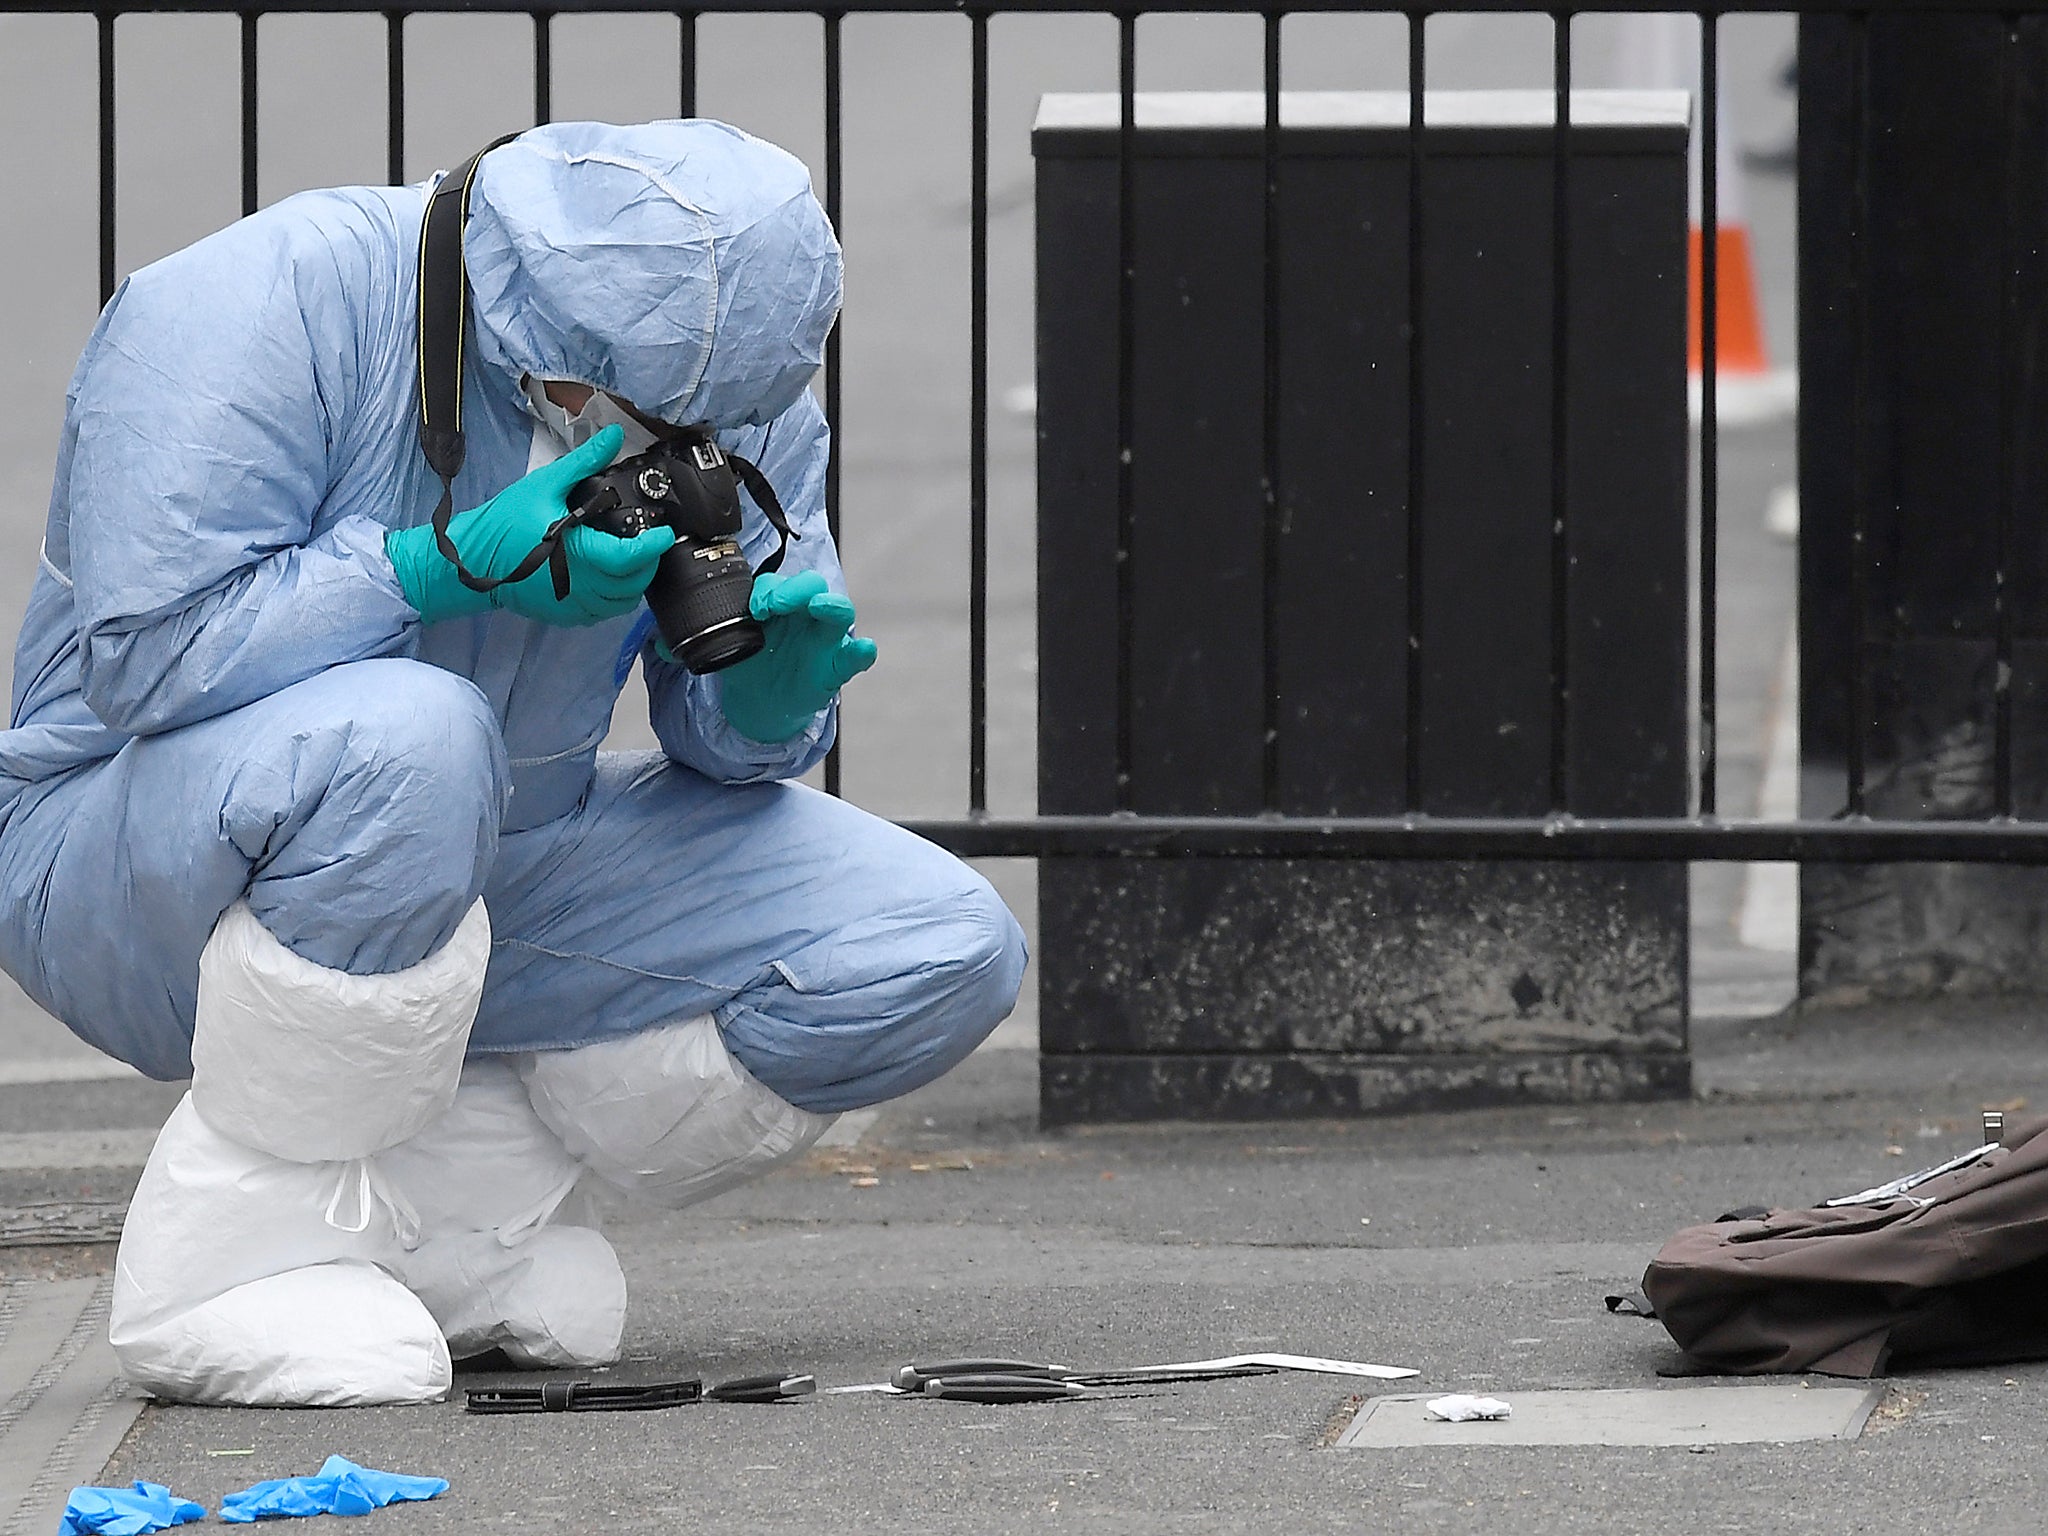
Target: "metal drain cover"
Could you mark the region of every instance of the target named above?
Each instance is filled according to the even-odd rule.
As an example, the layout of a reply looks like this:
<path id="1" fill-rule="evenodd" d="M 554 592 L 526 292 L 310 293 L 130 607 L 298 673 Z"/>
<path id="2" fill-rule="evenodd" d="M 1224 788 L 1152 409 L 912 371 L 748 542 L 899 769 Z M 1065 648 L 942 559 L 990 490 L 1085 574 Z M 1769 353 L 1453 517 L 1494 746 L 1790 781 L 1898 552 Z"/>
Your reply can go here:
<path id="1" fill-rule="evenodd" d="M 1512 1416 L 1506 1420 L 1453 1423 L 1428 1418 L 1423 1407 L 1436 1393 L 1370 1399 L 1336 1442 L 1339 1449 L 1447 1445 L 1584 1445 L 1683 1446 L 1856 1438 L 1885 1391 L 1882 1386 L 1809 1387 L 1788 1383 L 1660 1388 L 1494 1392 L 1512 1405 Z"/>

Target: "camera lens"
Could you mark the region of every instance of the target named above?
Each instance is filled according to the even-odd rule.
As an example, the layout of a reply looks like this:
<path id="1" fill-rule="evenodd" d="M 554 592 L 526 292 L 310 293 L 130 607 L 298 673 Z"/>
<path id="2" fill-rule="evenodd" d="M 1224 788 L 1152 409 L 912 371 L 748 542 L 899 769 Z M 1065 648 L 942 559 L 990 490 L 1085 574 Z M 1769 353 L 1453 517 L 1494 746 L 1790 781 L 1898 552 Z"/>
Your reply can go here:
<path id="1" fill-rule="evenodd" d="M 703 674 L 722 669 L 758 652 L 765 641 L 761 627 L 750 615 L 749 603 L 754 576 L 737 544 L 729 541 L 708 545 L 685 539 L 663 557 L 646 596 L 671 654 L 692 672 Z"/>
<path id="2" fill-rule="evenodd" d="M 748 616 L 696 635 L 674 654 L 692 672 L 702 675 L 724 669 L 759 652 L 765 642 L 759 623 Z"/>

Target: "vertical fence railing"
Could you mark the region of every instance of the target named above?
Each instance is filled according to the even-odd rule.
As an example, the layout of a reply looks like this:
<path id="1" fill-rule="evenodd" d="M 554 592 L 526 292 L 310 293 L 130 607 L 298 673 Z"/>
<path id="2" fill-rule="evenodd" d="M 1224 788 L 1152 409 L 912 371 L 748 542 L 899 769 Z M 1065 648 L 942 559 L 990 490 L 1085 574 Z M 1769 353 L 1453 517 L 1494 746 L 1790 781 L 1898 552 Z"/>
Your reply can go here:
<path id="1" fill-rule="evenodd" d="M 1850 247 L 1850 301 L 1854 317 L 1851 392 L 1852 515 L 1850 570 L 1849 716 L 1845 742 L 1845 814 L 1856 819 L 1866 817 L 1866 737 L 1873 715 L 1869 671 L 1869 502 L 1871 491 L 1869 455 L 1876 450 L 1871 425 L 1872 365 L 1869 340 L 1872 315 L 1870 302 L 1871 216 L 1868 182 L 1872 162 L 1869 115 L 1870 91 L 1868 17 L 1859 13 L 1849 19 L 1854 61 L 1848 113 L 1853 160 Z"/>
<path id="2" fill-rule="evenodd" d="M 678 32 L 678 68 L 679 82 L 678 113 L 681 118 L 689 119 L 697 116 L 697 93 L 698 59 L 697 35 L 698 13 L 692 9 L 677 12 Z"/>
<path id="3" fill-rule="evenodd" d="M 1570 288 L 1571 90 L 1571 12 L 1553 14 L 1552 286 L 1550 500 L 1551 506 L 1550 807 L 1554 814 L 1570 810 L 1570 479 Z"/>
<path id="4" fill-rule="evenodd" d="M 1574 819 L 1570 814 L 1572 28 L 1577 11 L 1540 0 L 1472 0 L 1477 9 L 1547 14 L 1553 26 L 1550 816 L 1516 819 L 1424 816 L 1428 615 L 1422 568 L 1428 535 L 1426 116 L 1428 22 L 1425 6 L 1399 12 L 1407 20 L 1405 816 L 1386 818 L 1281 816 L 1283 702 L 1275 624 L 1285 524 L 1282 322 L 1283 43 L 1286 16 L 1302 10 L 1353 9 L 1330 0 L 1230 0 L 1262 20 L 1262 816 L 1135 817 L 1137 27 L 1141 13 L 1114 0 L 1019 0 L 970 8 L 969 772 L 967 821 L 912 823 L 966 854 L 1062 855 L 2048 861 L 2048 829 L 2016 823 L 2013 667 L 2020 634 L 2013 564 L 2018 559 L 2019 462 L 2025 431 L 2021 18 L 2048 8 L 2031 0 L 1994 13 L 2005 26 L 1997 87 L 2006 125 L 2000 307 L 1992 821 L 1942 823 L 1873 822 L 1868 815 L 1876 616 L 1872 612 L 1871 178 L 1875 134 L 1868 47 L 1875 11 L 1964 10 L 1947 0 L 1832 0 L 1793 8 L 1845 13 L 1852 52 L 1848 293 L 1852 448 L 1845 819 L 1746 825 L 1717 819 L 1718 260 L 1721 19 L 1752 0 L 1648 0 L 1653 8 L 1689 11 L 1700 19 L 1701 258 L 1696 815 L 1660 818 Z M 1115 815 L 1008 819 L 988 815 L 990 22 L 1006 11 L 1107 11 L 1117 24 Z M 239 18 L 241 207 L 253 212 L 259 200 L 262 18 L 280 11 L 352 11 L 385 18 L 386 175 L 406 179 L 406 21 L 419 8 L 310 0 L 261 7 L 155 0 L 135 8 Z M 117 284 L 117 5 L 61 0 L 0 10 L 65 10 L 93 15 L 97 27 L 99 284 L 103 303 Z M 664 10 L 678 21 L 678 111 L 697 112 L 701 9 L 619 0 L 601 6 L 466 0 L 457 9 L 526 12 L 533 25 L 534 120 L 552 117 L 552 19 L 566 10 Z M 871 7 L 768 0 L 737 10 L 790 10 L 820 17 L 824 49 L 825 210 L 844 229 L 844 19 Z M 825 412 L 834 434 L 826 494 L 835 537 L 842 533 L 843 337 L 836 327 L 826 345 Z M 894 0 L 873 10 L 955 10 L 950 0 Z M 836 747 L 825 771 L 837 794 L 842 764 Z M 1150 0 L 1150 10 L 1193 10 L 1192 4 Z"/>
<path id="5" fill-rule="evenodd" d="M 822 13 L 825 177 L 826 187 L 824 204 L 829 222 L 844 241 L 842 135 L 843 96 L 842 11 L 830 10 Z M 831 440 L 826 476 L 826 506 L 829 528 L 836 545 L 842 538 L 842 468 L 845 456 L 842 444 L 843 336 L 845 321 L 843 312 L 827 337 L 824 371 L 825 412 Z M 842 708 L 838 735 L 827 757 L 824 775 L 826 792 L 836 796 L 842 793 L 844 746 L 844 712 Z"/>
<path id="6" fill-rule="evenodd" d="M 1719 47 L 1718 16 L 1709 12 L 1700 17 L 1701 214 L 1700 293 L 1693 301 L 1699 305 L 1701 367 L 1700 458 L 1697 571 L 1699 655 L 1698 682 L 1697 813 L 1704 818 L 1717 815 L 1718 701 L 1717 639 L 1719 462 L 1718 457 L 1718 245 Z"/>
<path id="7" fill-rule="evenodd" d="M 241 183 L 243 216 L 254 213 L 259 206 L 258 165 L 259 118 L 259 12 L 250 11 L 242 14 L 240 32 Z"/>
<path id="8" fill-rule="evenodd" d="M 544 10 L 532 11 L 533 91 L 533 121 L 537 126 L 552 121 L 552 93 L 553 75 L 552 52 L 552 14 Z"/>
<path id="9" fill-rule="evenodd" d="M 1409 119 L 1406 141 L 1407 428 L 1405 575 L 1406 621 L 1404 748 L 1405 810 L 1413 816 L 1424 811 L 1423 735 L 1425 667 L 1425 596 L 1422 570 L 1426 536 L 1425 504 L 1427 428 L 1424 343 L 1425 287 L 1424 174 L 1426 151 L 1426 10 L 1407 13 Z"/>
<path id="10" fill-rule="evenodd" d="M 1118 14 L 1118 64 L 1119 128 L 1117 158 L 1118 210 L 1116 239 L 1117 275 L 1116 389 L 1117 419 L 1115 586 L 1117 648 L 1114 806 L 1119 813 L 1133 810 L 1135 676 L 1132 657 L 1135 645 L 1134 561 L 1136 297 L 1135 221 L 1137 12 Z"/>
<path id="11" fill-rule="evenodd" d="M 1281 810 L 1281 692 L 1279 600 L 1283 527 L 1281 443 L 1281 290 L 1280 219 L 1282 38 L 1283 12 L 1265 13 L 1263 60 L 1264 118 L 1261 147 L 1262 161 L 1262 499 L 1261 588 L 1263 680 L 1261 804 L 1268 813 Z"/>
<path id="12" fill-rule="evenodd" d="M 103 305 L 111 299 L 116 286 L 116 15 L 109 10 L 97 14 L 99 237 L 100 300 Z"/>
<path id="13" fill-rule="evenodd" d="M 989 418 L 987 350 L 988 346 L 989 15 L 978 9 L 970 13 L 971 88 L 970 199 L 970 304 L 969 515 L 970 519 L 969 750 L 968 814 L 978 819 L 988 810 L 988 562 L 989 558 L 988 451 Z"/>
<path id="14" fill-rule="evenodd" d="M 2016 641 L 2016 607 L 2014 587 L 2020 429 L 2018 414 L 2026 399 L 2021 379 L 2023 324 L 2018 268 L 2020 207 L 2024 186 L 2024 130 L 2019 111 L 2020 34 L 2017 16 L 2003 15 L 1999 55 L 1999 94 L 2005 134 L 2004 194 L 1999 241 L 2001 330 L 1998 384 L 1998 502 L 1996 515 L 1994 593 L 1995 655 L 1993 708 L 1994 760 L 1993 812 L 2008 819 L 2015 814 L 2013 688 Z"/>
<path id="15" fill-rule="evenodd" d="M 405 185 L 405 88 L 404 13 L 389 10 L 385 13 L 386 25 L 385 43 L 387 95 L 386 145 L 387 179 L 391 185 Z"/>

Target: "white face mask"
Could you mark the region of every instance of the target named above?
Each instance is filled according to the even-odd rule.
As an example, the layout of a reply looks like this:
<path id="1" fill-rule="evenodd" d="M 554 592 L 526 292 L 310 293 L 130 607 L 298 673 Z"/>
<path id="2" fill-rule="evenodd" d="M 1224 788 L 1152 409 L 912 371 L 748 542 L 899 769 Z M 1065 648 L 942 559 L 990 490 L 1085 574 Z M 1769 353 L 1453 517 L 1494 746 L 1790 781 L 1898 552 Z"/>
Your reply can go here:
<path id="1" fill-rule="evenodd" d="M 625 433 L 620 458 L 642 453 L 656 443 L 655 435 L 603 391 L 593 389 L 583 408 L 573 414 L 547 397 L 543 381 L 528 377 L 522 386 L 531 413 L 542 430 L 553 440 L 557 455 L 585 443 L 608 425 L 619 424 Z"/>

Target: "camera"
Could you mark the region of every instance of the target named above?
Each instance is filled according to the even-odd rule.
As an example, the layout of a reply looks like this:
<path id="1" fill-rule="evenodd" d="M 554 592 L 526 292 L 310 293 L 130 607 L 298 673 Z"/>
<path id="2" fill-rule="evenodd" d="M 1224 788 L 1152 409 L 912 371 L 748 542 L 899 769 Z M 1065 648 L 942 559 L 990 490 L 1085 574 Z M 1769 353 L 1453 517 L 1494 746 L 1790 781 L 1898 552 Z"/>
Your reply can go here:
<path id="1" fill-rule="evenodd" d="M 572 486 L 566 502 L 571 514 L 589 527 L 626 539 L 663 525 L 675 530 L 676 544 L 660 561 L 645 596 L 669 653 L 693 673 L 706 674 L 728 667 L 761 650 L 765 639 L 760 624 L 750 616 L 749 602 L 755 574 L 737 542 L 743 518 L 734 463 L 707 433 L 685 431 Z"/>

